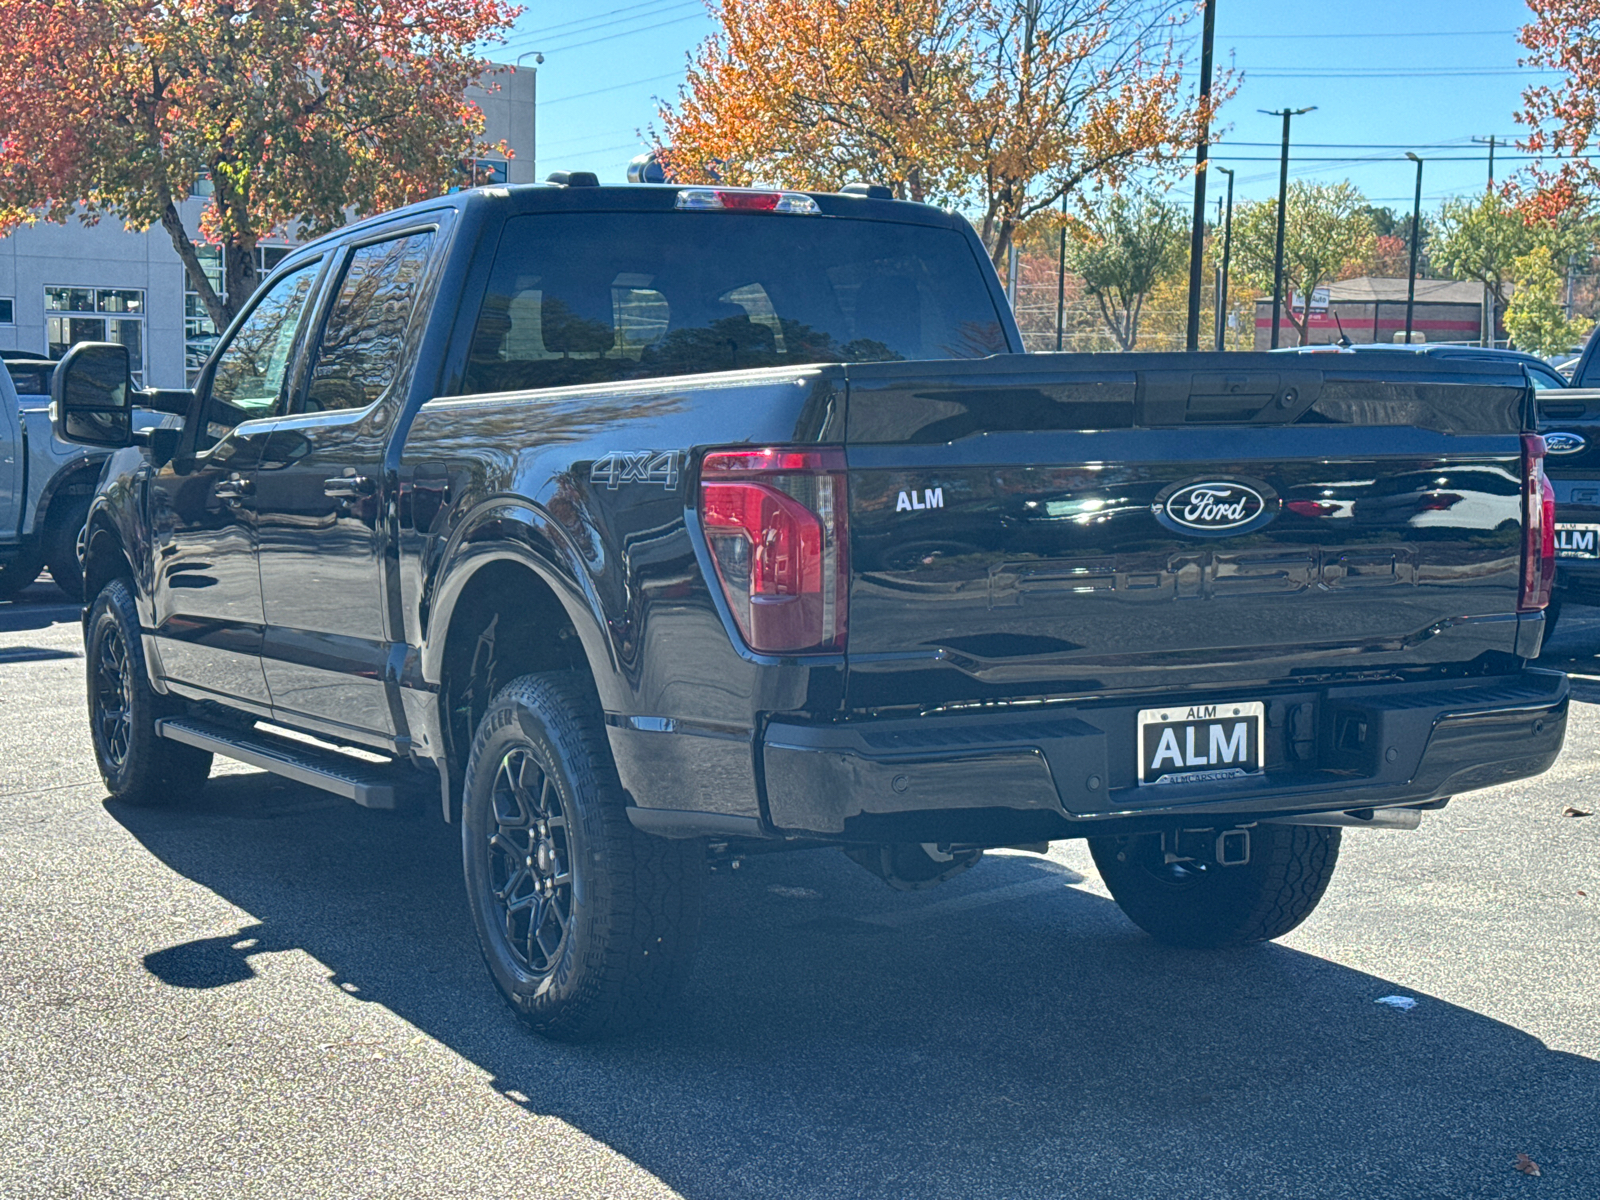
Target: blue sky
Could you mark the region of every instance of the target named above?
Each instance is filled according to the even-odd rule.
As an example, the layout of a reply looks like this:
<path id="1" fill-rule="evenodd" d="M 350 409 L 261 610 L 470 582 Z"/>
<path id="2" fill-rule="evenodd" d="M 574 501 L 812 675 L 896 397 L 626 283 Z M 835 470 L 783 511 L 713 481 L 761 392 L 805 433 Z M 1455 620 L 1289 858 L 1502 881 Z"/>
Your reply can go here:
<path id="1" fill-rule="evenodd" d="M 1406 4 L 1352 0 L 1339 5 L 1287 5 L 1278 0 L 1217 0 L 1218 62 L 1232 61 L 1244 74 L 1244 85 L 1223 112 L 1227 143 L 1213 154 L 1238 171 L 1236 196 L 1248 199 L 1274 195 L 1280 121 L 1255 110 L 1318 106 L 1294 122 L 1292 175 L 1321 180 L 1352 179 L 1374 202 L 1409 209 L 1416 170 L 1403 151 L 1413 148 L 1425 158 L 1424 207 L 1435 207 L 1443 197 L 1477 192 L 1487 179 L 1486 147 L 1472 143 L 1473 137 L 1515 137 L 1520 132 L 1512 117 L 1533 74 L 1519 68 L 1515 31 L 1531 16 L 1525 4 L 1509 0 L 1412 0 Z M 539 175 L 558 169 L 595 171 L 605 181 L 621 181 L 628 159 L 644 147 L 638 135 L 654 118 L 657 97 L 675 97 L 689 52 L 715 28 L 701 0 L 531 0 L 508 44 L 491 52 L 501 62 L 533 49 L 546 53 L 539 71 Z M 1497 153 L 1496 174 L 1501 176 L 1518 161 L 1513 150 Z M 1197 73 L 1198 47 L 1189 56 Z M 1190 23 L 1197 43 L 1199 19 Z"/>

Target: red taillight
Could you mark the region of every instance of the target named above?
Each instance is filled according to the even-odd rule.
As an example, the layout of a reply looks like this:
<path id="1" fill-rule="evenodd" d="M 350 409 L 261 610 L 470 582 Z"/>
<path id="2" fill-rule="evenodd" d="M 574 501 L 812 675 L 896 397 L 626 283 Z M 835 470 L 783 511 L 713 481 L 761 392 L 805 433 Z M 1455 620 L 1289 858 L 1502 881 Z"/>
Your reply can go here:
<path id="1" fill-rule="evenodd" d="M 1524 535 L 1521 594 L 1518 611 L 1529 612 L 1543 610 L 1549 602 L 1555 574 L 1555 500 L 1553 487 L 1544 474 L 1543 461 L 1546 451 L 1544 439 L 1536 435 L 1523 435 L 1523 503 Z"/>
<path id="2" fill-rule="evenodd" d="M 844 649 L 847 624 L 846 498 L 843 450 L 835 448 L 780 447 L 711 451 L 701 461 L 700 516 L 720 586 L 747 646 L 758 653 L 830 652 Z"/>

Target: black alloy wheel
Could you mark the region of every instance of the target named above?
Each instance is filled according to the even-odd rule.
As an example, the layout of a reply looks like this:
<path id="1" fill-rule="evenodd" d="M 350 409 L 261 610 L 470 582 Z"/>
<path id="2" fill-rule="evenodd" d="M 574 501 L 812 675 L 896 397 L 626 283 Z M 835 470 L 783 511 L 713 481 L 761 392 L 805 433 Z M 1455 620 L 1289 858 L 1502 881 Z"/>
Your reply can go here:
<path id="1" fill-rule="evenodd" d="M 133 683 L 131 674 L 128 648 L 122 631 L 113 621 L 102 632 L 90 685 L 91 695 L 90 702 L 94 741 L 102 764 L 120 772 L 127 762 L 132 737 Z"/>
<path id="2" fill-rule="evenodd" d="M 489 839 L 489 878 L 509 946 L 521 967 L 532 975 L 547 975 L 553 970 L 572 931 L 573 911 L 571 852 L 566 816 L 553 781 L 527 748 L 517 747 L 505 753 L 495 777 L 492 799 L 494 830 Z"/>
<path id="3" fill-rule="evenodd" d="M 126 581 L 118 578 L 108 584 L 95 599 L 87 621 L 85 651 L 88 705 L 95 761 L 113 799 L 141 805 L 187 800 L 206 782 L 212 762 L 212 754 L 156 735 L 156 719 L 182 711 L 180 703 L 153 690 L 146 675 L 140 627 L 131 589 Z"/>
<path id="4" fill-rule="evenodd" d="M 593 683 L 573 671 L 525 675 L 510 682 L 492 699 L 478 728 L 466 769 L 461 823 L 464 873 L 469 903 L 485 964 L 504 998 L 533 1030 L 557 1041 L 584 1041 L 625 1031 L 648 1020 L 683 983 L 697 942 L 705 864 L 702 843 L 654 838 L 632 828 Z"/>

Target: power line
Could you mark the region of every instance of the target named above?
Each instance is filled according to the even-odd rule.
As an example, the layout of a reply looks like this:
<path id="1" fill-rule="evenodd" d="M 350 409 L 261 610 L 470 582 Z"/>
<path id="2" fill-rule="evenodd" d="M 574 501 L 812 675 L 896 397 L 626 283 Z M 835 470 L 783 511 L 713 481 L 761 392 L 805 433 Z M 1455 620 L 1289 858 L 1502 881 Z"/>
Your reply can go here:
<path id="1" fill-rule="evenodd" d="M 569 101 L 621 90 L 628 88 L 680 77 L 683 72 L 670 72 L 662 75 L 629 81 L 602 88 L 541 101 L 540 106 L 545 107 Z"/>
<path id="2" fill-rule="evenodd" d="M 1375 32 L 1323 32 L 1299 34 L 1241 34 L 1222 39 L 1228 41 L 1261 40 L 1361 39 L 1402 38 L 1407 40 L 1432 37 L 1500 36 L 1518 33 L 1519 29 L 1498 30 L 1446 31 L 1433 30 L 1413 32 L 1397 31 Z"/>
<path id="3" fill-rule="evenodd" d="M 570 26 L 594 24 L 623 13 L 632 12 L 639 9 L 655 7 L 668 2 L 668 0 L 641 0 L 641 2 L 628 5 L 604 12 L 541 27 L 537 31 L 529 31 L 530 34 L 537 32 L 537 36 L 549 36 Z M 692 4 L 698 6 L 700 0 L 672 0 L 668 7 L 687 7 Z"/>
<path id="4" fill-rule="evenodd" d="M 1417 68 L 1313 68 L 1302 70 L 1245 67 L 1240 69 L 1247 79 L 1367 79 L 1404 78 L 1433 79 L 1548 74 L 1562 74 L 1559 70 L 1551 68 L 1490 67 L 1482 68 L 1443 68 L 1439 69 Z"/>
<path id="5" fill-rule="evenodd" d="M 699 12 L 665 21 L 608 34 L 584 41 L 550 46 L 540 45 L 548 52 L 565 52 L 627 37 L 677 24 L 704 19 L 704 12 Z M 539 37 L 526 37 L 506 43 L 508 49 L 545 40 Z"/>

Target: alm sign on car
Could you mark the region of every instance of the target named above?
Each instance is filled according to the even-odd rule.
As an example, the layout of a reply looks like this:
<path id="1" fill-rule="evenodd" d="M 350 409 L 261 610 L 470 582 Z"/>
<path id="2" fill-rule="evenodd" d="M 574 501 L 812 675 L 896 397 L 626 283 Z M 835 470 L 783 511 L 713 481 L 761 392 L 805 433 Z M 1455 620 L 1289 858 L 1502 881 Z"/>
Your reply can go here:
<path id="1" fill-rule="evenodd" d="M 1175 530 L 1205 536 L 1218 536 L 1248 531 L 1266 523 L 1275 514 L 1276 498 L 1265 485 L 1251 485 L 1238 480 L 1217 480 L 1213 479 L 1179 485 L 1164 491 L 1152 506 L 1152 511 L 1162 523 Z"/>

